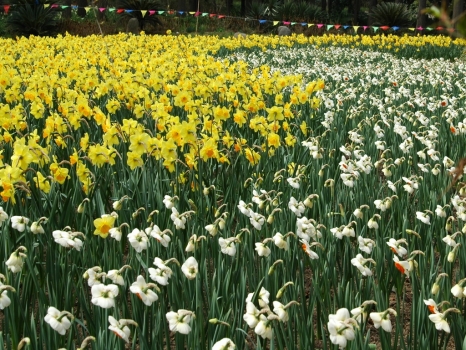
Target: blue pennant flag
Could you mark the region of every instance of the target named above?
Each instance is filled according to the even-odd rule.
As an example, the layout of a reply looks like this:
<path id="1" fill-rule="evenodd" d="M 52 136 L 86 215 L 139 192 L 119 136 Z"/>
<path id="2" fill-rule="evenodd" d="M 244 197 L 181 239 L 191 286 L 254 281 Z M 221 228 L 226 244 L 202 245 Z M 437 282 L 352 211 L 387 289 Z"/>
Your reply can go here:
<path id="1" fill-rule="evenodd" d="M 263 24 L 267 22 L 267 20 L 262 20 L 264 19 L 258 21 L 260 22 L 258 23 Z"/>
<path id="2" fill-rule="evenodd" d="M 178 11 L 179 14 L 182 15 L 184 14 L 184 11 Z"/>
<path id="3" fill-rule="evenodd" d="M 349 29 L 349 25 L 345 25 L 342 27 L 346 30 L 348 27 Z"/>
<path id="4" fill-rule="evenodd" d="M 397 26 L 393 26 L 392 29 L 395 31 L 401 28 Z"/>
<path id="5" fill-rule="evenodd" d="M 303 22 L 300 24 L 303 26 L 307 26 L 307 23 Z"/>

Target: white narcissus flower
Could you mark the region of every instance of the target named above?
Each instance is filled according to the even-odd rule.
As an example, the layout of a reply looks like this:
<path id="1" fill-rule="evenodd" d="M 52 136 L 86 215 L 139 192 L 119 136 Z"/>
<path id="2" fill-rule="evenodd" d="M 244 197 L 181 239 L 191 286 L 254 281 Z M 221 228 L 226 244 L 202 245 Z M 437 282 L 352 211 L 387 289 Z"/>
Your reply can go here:
<path id="1" fill-rule="evenodd" d="M 330 335 L 330 339 L 332 343 L 338 345 L 342 349 L 346 347 L 348 340 L 354 340 L 355 336 L 353 325 L 354 320 L 350 316 L 348 309 L 344 308 L 337 310 L 336 314 L 329 314 L 329 321 L 327 325 Z"/>
<path id="2" fill-rule="evenodd" d="M 441 330 L 445 331 L 446 333 L 450 333 L 450 328 L 448 322 L 446 321 L 446 317 L 447 313 L 451 312 L 455 312 L 459 313 L 461 312 L 457 309 L 452 308 L 447 310 L 442 313 L 437 313 L 431 314 L 428 316 L 431 321 L 434 322 L 436 329 L 440 331 Z"/>
<path id="3" fill-rule="evenodd" d="M 430 217 L 427 213 L 421 212 L 417 211 L 419 212 L 416 212 L 416 218 L 423 222 L 424 223 L 430 225 Z"/>
<path id="4" fill-rule="evenodd" d="M 289 247 L 287 241 L 286 241 L 284 236 L 279 232 L 277 232 L 273 237 L 274 243 L 277 247 L 281 249 L 288 250 Z"/>
<path id="5" fill-rule="evenodd" d="M 132 247 L 139 253 L 143 251 L 144 250 L 146 250 L 149 244 L 149 240 L 147 234 L 143 231 L 136 228 L 132 231 L 132 232 L 128 234 L 128 239 Z"/>
<path id="6" fill-rule="evenodd" d="M 435 210 L 436 215 L 440 217 L 446 217 L 447 215 L 445 209 L 439 205 L 438 204 Z"/>
<path id="7" fill-rule="evenodd" d="M 110 279 L 113 283 L 124 286 L 124 280 L 120 270 L 110 270 L 106 275 L 106 277 Z"/>
<path id="8" fill-rule="evenodd" d="M 7 220 L 8 220 L 8 214 L 4 211 L 3 207 L 0 206 L 0 224 Z"/>
<path id="9" fill-rule="evenodd" d="M 205 228 L 209 233 L 210 235 L 215 236 L 217 235 L 218 231 L 217 225 L 213 224 L 208 224 L 210 225 L 205 226 Z"/>
<path id="10" fill-rule="evenodd" d="M 92 297 L 91 301 L 93 304 L 103 308 L 110 308 L 115 306 L 115 297 L 118 296 L 119 292 L 118 286 L 114 284 L 105 285 L 103 284 L 97 284 L 92 286 L 91 291 Z"/>
<path id="11" fill-rule="evenodd" d="M 247 204 L 242 200 L 240 200 L 238 206 L 237 204 L 237 208 L 241 211 L 240 212 L 248 217 L 250 217 L 250 215 L 251 209 L 250 209 L 248 204 Z"/>
<path id="12" fill-rule="evenodd" d="M 255 244 L 255 249 L 257 252 L 259 256 L 265 256 L 265 257 L 269 256 L 271 252 L 270 248 L 265 245 L 267 244 L 262 242 L 258 242 L 256 243 Z"/>
<path id="13" fill-rule="evenodd" d="M 412 266 L 409 261 L 400 261 L 397 255 L 394 255 L 393 259 L 396 269 L 400 271 L 401 273 L 407 275 L 405 276 L 409 277 L 409 274 L 412 269 Z"/>
<path id="14" fill-rule="evenodd" d="M 374 323 L 375 328 L 380 328 L 380 327 L 387 332 L 391 332 L 392 328 L 391 320 L 390 317 L 390 313 L 393 313 L 396 317 L 396 313 L 393 309 L 389 309 L 383 312 L 373 312 L 369 314 L 370 317 Z"/>
<path id="15" fill-rule="evenodd" d="M 293 197 L 291 197 L 288 204 L 289 209 L 298 217 L 301 217 L 305 210 L 305 204 L 304 206 L 303 202 L 299 202 Z"/>
<path id="16" fill-rule="evenodd" d="M 235 242 L 237 241 L 237 237 L 232 237 L 224 239 L 225 238 L 220 237 L 218 241 L 221 249 L 221 252 L 230 256 L 235 256 L 236 252 L 236 246 Z"/>
<path id="17" fill-rule="evenodd" d="M 189 257 L 184 263 L 181 267 L 181 269 L 185 276 L 190 280 L 195 279 L 198 272 L 198 264 L 197 260 L 193 257 Z"/>
<path id="18" fill-rule="evenodd" d="M 177 230 L 178 229 L 185 229 L 185 225 L 187 220 L 186 217 L 181 214 L 179 214 L 178 210 L 174 207 L 171 208 L 172 212 L 172 215 L 171 213 L 170 217 L 174 224 Z"/>
<path id="19" fill-rule="evenodd" d="M 375 242 L 372 240 L 367 238 L 361 237 L 363 236 L 358 236 L 359 249 L 364 252 L 368 254 L 371 254 L 372 250 L 375 246 Z"/>
<path id="20" fill-rule="evenodd" d="M 427 299 L 429 300 L 424 300 L 424 302 L 426 305 L 430 313 L 435 314 L 435 313 L 439 313 L 439 311 L 437 307 L 437 303 L 432 299 Z"/>
<path id="21" fill-rule="evenodd" d="M 63 247 L 68 248 L 73 248 L 77 250 L 79 252 L 83 244 L 81 240 L 76 237 L 75 233 L 66 231 L 58 230 L 51 232 L 55 242 Z"/>
<path id="22" fill-rule="evenodd" d="M 367 226 L 368 228 L 376 230 L 380 227 L 379 226 L 377 222 L 374 218 L 372 218 L 368 221 Z"/>
<path id="23" fill-rule="evenodd" d="M 8 285 L 4 285 L 1 281 L 0 284 L 0 310 L 2 310 L 9 306 L 11 303 L 11 301 L 7 294 L 7 291 L 10 291 L 15 292 L 15 289 L 12 287 Z M 1 273 L 0 275 L 0 279 L 4 280 L 5 278 Z"/>
<path id="24" fill-rule="evenodd" d="M 283 322 L 287 322 L 289 320 L 289 316 L 287 311 L 284 305 L 278 301 L 273 301 L 273 305 L 274 307 L 273 312 L 277 315 L 279 320 Z"/>
<path id="25" fill-rule="evenodd" d="M 287 178 L 287 182 L 288 182 L 290 186 L 296 189 L 299 189 L 300 187 L 300 180 L 299 175 L 298 177 L 292 178 Z"/>
<path id="26" fill-rule="evenodd" d="M 150 276 L 151 279 L 161 285 L 168 285 L 168 281 L 169 279 L 172 275 L 172 270 L 167 266 L 165 264 L 160 258 L 155 258 L 154 260 L 154 264 L 157 268 L 158 269 L 150 268 L 148 269 Z"/>
<path id="27" fill-rule="evenodd" d="M 182 334 L 188 334 L 191 330 L 190 324 L 191 317 L 194 317 L 194 313 L 192 311 L 180 309 L 176 312 L 171 311 L 166 314 L 167 321 L 169 322 L 169 329 L 174 332 L 178 332 Z"/>
<path id="28" fill-rule="evenodd" d="M 154 227 L 148 228 L 145 230 L 146 234 L 149 230 L 149 234 L 165 247 L 169 247 L 168 246 L 171 240 L 170 236 L 166 233 L 171 233 L 171 231 L 167 229 L 167 230 L 162 231 L 157 225 L 152 226 Z"/>
<path id="29" fill-rule="evenodd" d="M 86 270 L 84 274 L 83 275 L 84 278 L 88 280 L 88 286 L 91 287 L 98 284 L 102 284 L 105 280 L 106 275 L 98 265 L 94 267 Z"/>
<path id="30" fill-rule="evenodd" d="M 148 284 L 145 280 L 143 276 L 139 275 L 137 278 L 136 282 L 133 283 L 130 287 L 130 291 L 138 296 L 139 300 L 140 298 L 144 304 L 148 306 L 151 306 L 153 302 L 157 301 L 158 297 L 156 293 L 150 288 L 152 288 L 156 287 L 155 284 L 150 283 Z"/>
<path id="31" fill-rule="evenodd" d="M 231 339 L 227 338 L 223 338 L 215 343 L 212 347 L 212 350 L 235 350 L 236 348 L 236 346 Z"/>
<path id="32" fill-rule="evenodd" d="M 371 259 L 365 259 L 361 254 L 357 254 L 357 256 L 351 260 L 352 265 L 356 266 L 363 276 L 370 276 L 372 275 L 372 271 L 366 266 L 366 263 L 369 262 L 376 263 Z"/>
<path id="33" fill-rule="evenodd" d="M 48 307 L 47 314 L 44 318 L 45 322 L 46 322 L 56 331 L 61 335 L 64 335 L 71 325 L 71 321 L 69 320 L 67 316 L 73 316 L 69 312 L 65 311 L 61 312 L 54 307 Z"/>
<path id="34" fill-rule="evenodd" d="M 260 312 L 256 307 L 251 301 L 246 301 L 246 312 L 243 316 L 243 320 L 247 323 L 250 328 L 255 328 L 258 322 L 259 322 L 259 318 Z"/>
<path id="35" fill-rule="evenodd" d="M 122 339 L 127 343 L 129 343 L 129 337 L 131 332 L 128 326 L 127 325 L 123 325 L 113 317 L 109 315 L 108 320 L 110 324 L 111 325 L 107 328 L 111 331 L 117 336 Z"/>
<path id="36" fill-rule="evenodd" d="M 359 208 L 358 208 L 354 210 L 353 215 L 357 218 L 362 219 L 363 217 L 363 211 Z"/>
<path id="37" fill-rule="evenodd" d="M 272 337 L 272 322 L 265 315 L 261 314 L 259 316 L 259 321 L 254 329 L 255 333 L 260 336 L 264 339 L 271 339 Z"/>
<path id="38" fill-rule="evenodd" d="M 465 292 L 466 289 L 461 286 L 461 285 L 457 283 L 457 284 L 452 287 L 451 290 L 452 295 L 458 298 L 463 298 L 466 296 L 464 292 Z"/>
<path id="39" fill-rule="evenodd" d="M 174 197 L 170 197 L 169 195 L 165 195 L 163 201 L 164 204 L 167 209 L 172 209 L 174 205 L 174 203 L 177 198 L 176 196 Z"/>
<path id="40" fill-rule="evenodd" d="M 26 258 L 26 254 L 22 253 L 27 251 L 25 247 L 21 246 L 15 250 L 10 256 L 8 260 L 5 263 L 8 269 L 13 273 L 17 273 L 21 271 L 23 267 L 24 263 L 24 258 Z"/>
<path id="41" fill-rule="evenodd" d="M 44 234 L 45 232 L 40 222 L 33 222 L 31 225 L 30 229 L 33 234 Z"/>
<path id="42" fill-rule="evenodd" d="M 250 213 L 250 222 L 254 227 L 255 229 L 260 230 L 262 229 L 262 227 L 266 221 L 264 216 L 258 213 L 256 213 L 251 210 Z"/>
<path id="43" fill-rule="evenodd" d="M 115 228 L 111 228 L 109 231 L 110 236 L 116 240 L 117 241 L 121 241 L 122 236 L 122 232 L 120 227 L 113 227 Z"/>
<path id="44" fill-rule="evenodd" d="M 21 216 L 12 216 L 11 219 L 11 223 L 12 227 L 20 232 L 24 232 L 27 224 L 28 224 L 29 220 L 28 218 Z"/>
<path id="45" fill-rule="evenodd" d="M 405 243 L 406 245 L 406 241 L 404 239 L 398 240 L 398 241 L 393 238 L 391 238 L 387 243 L 387 244 L 394 253 L 401 257 L 402 257 L 408 254 L 407 250 L 403 247 L 401 245 L 401 243 Z"/>
<path id="46" fill-rule="evenodd" d="M 318 245 L 320 244 L 316 242 L 315 242 L 311 244 L 304 240 L 300 240 L 302 249 L 309 257 L 310 259 L 314 260 L 319 258 L 318 254 L 311 250 L 311 246 Z"/>

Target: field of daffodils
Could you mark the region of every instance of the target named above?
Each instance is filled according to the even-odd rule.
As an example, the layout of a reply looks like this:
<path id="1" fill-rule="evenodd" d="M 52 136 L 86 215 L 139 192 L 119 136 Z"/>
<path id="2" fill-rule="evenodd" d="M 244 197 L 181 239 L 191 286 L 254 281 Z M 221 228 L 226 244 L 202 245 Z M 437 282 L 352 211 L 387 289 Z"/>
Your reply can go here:
<path id="1" fill-rule="evenodd" d="M 0 341 L 6 349 L 466 349 L 466 182 L 466 63 L 460 57 L 466 41 L 440 36 L 340 35 L 276 37 L 252 35 L 242 39 L 207 36 L 143 35 L 0 39 L 0 204 Z"/>

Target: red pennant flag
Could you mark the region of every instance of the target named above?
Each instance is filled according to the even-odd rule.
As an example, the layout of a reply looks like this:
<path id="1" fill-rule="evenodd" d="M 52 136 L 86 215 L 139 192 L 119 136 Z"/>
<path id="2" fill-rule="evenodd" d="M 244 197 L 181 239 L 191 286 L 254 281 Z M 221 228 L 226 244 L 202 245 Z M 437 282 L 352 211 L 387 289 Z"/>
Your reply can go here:
<path id="1" fill-rule="evenodd" d="M 440 26 L 439 25 L 438 27 L 434 29 L 438 30 L 443 30 L 444 28 Z"/>
<path id="2" fill-rule="evenodd" d="M 198 10 L 197 12 L 195 12 L 194 16 L 197 17 L 201 14 Z"/>
<path id="3" fill-rule="evenodd" d="M 220 19 L 225 17 L 225 15 L 218 15 L 219 20 Z"/>
<path id="4" fill-rule="evenodd" d="M 99 10 L 101 13 L 107 9 L 105 8 L 99 8 Z"/>
<path id="5" fill-rule="evenodd" d="M 123 9 L 117 9 L 117 13 L 123 13 L 126 11 Z"/>
<path id="6" fill-rule="evenodd" d="M 211 18 L 216 16 L 216 14 L 209 14 L 209 18 L 210 16 Z"/>
<path id="7" fill-rule="evenodd" d="M 391 27 L 387 26 L 381 26 L 380 28 L 383 30 L 387 30 Z"/>
<path id="8" fill-rule="evenodd" d="M 422 31 L 424 28 L 420 26 L 416 28 L 417 30 Z"/>
<path id="9" fill-rule="evenodd" d="M 154 10 L 149 10 L 149 14 L 151 15 L 155 14 L 156 11 Z"/>
<path id="10" fill-rule="evenodd" d="M 8 15 L 9 8 L 10 10 L 10 5 L 4 5 L 3 7 L 6 15 L 7 13 Z"/>
<path id="11" fill-rule="evenodd" d="M 53 4 L 52 3 L 51 8 L 58 8 L 58 4 Z"/>
<path id="12" fill-rule="evenodd" d="M 338 30 L 341 26 L 342 25 L 337 24 L 333 26 L 335 27 L 334 28 Z"/>
<path id="13" fill-rule="evenodd" d="M 290 25 L 292 23 L 290 22 L 283 21 L 283 24 L 286 26 Z"/>

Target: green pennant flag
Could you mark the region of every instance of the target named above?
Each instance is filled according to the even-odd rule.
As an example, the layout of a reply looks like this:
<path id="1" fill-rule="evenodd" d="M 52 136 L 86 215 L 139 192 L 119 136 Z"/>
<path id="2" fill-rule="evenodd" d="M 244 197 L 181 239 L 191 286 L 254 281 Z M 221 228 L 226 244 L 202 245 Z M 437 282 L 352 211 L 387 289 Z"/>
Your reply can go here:
<path id="1" fill-rule="evenodd" d="M 435 28 L 428 27 L 425 29 L 429 30 L 433 30 Z"/>
<path id="2" fill-rule="evenodd" d="M 69 7 L 68 5 L 61 5 L 60 7 L 63 9 L 65 9 Z"/>
<path id="3" fill-rule="evenodd" d="M 292 26 L 296 24 L 296 22 L 291 22 L 291 24 Z"/>
<path id="4" fill-rule="evenodd" d="M 327 31 L 331 29 L 333 26 L 334 25 L 327 25 L 326 28 L 327 26 Z"/>
<path id="5" fill-rule="evenodd" d="M 208 15 L 208 13 L 202 13 L 202 17 L 203 15 L 204 17 Z"/>
<path id="6" fill-rule="evenodd" d="M 166 11 L 158 11 L 158 14 L 161 15 Z"/>
<path id="7" fill-rule="evenodd" d="M 376 31 L 377 33 L 377 29 L 378 31 L 379 27 L 374 26 L 372 27 L 375 33 Z"/>
<path id="8" fill-rule="evenodd" d="M 108 8 L 109 13 L 110 12 L 114 12 L 115 10 L 115 8 Z"/>

